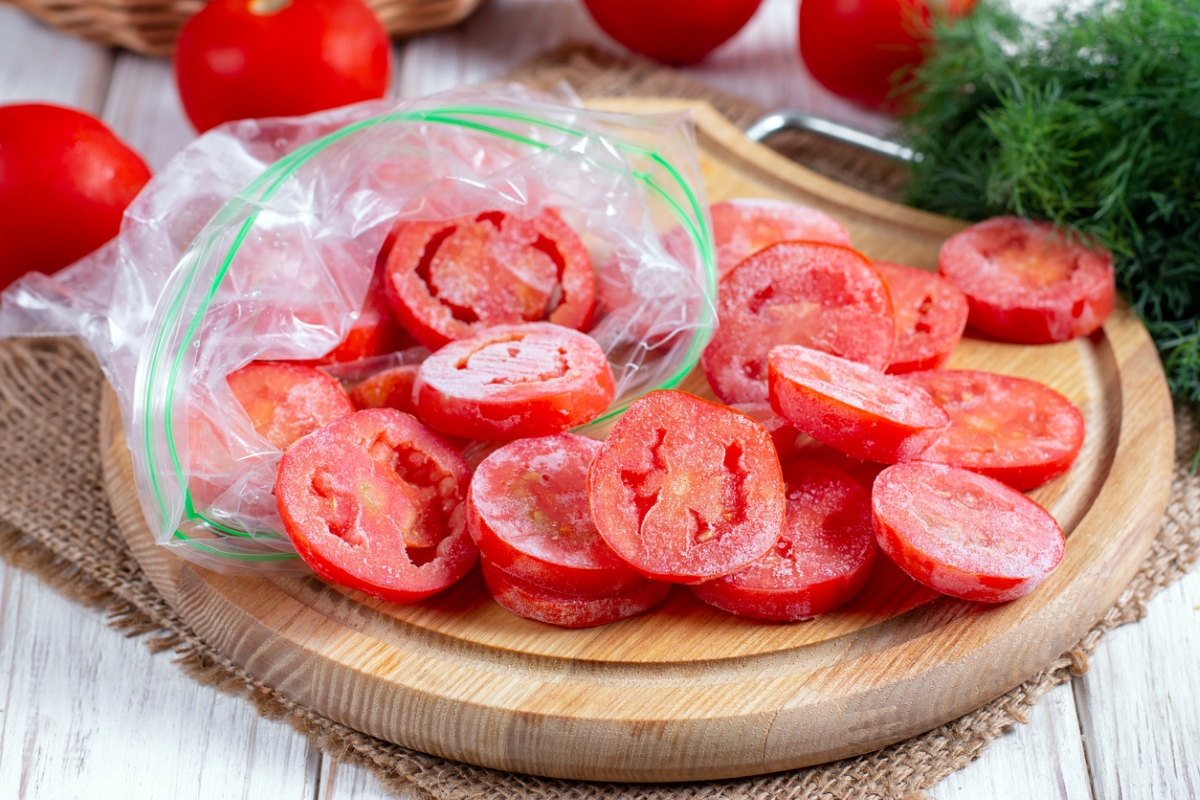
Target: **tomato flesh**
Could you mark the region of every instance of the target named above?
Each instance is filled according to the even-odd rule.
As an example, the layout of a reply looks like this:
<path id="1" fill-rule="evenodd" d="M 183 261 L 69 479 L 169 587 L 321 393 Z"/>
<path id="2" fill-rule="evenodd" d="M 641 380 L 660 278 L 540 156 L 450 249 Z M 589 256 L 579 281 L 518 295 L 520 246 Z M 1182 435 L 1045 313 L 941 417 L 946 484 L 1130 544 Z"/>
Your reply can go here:
<path id="1" fill-rule="evenodd" d="M 461 456 L 412 417 L 391 409 L 374 409 L 354 413 L 300 440 L 282 457 L 275 492 L 285 529 L 301 557 L 317 574 L 333 582 L 396 603 L 414 602 L 444 589 L 462 577 L 477 558 L 477 551 L 466 530 L 464 497 L 470 470 Z"/>
<path id="2" fill-rule="evenodd" d="M 895 463 L 916 458 L 949 423 L 949 416 L 922 389 L 863 365 L 815 350 L 793 345 L 776 347 L 770 353 L 771 403 L 777 412 L 803 432 L 856 458 L 883 463 Z"/>
<path id="3" fill-rule="evenodd" d="M 449 434 L 480 439 L 510 439 L 551 435 L 589 421 L 602 414 L 614 396 L 615 388 L 608 362 L 598 343 L 583 333 L 549 323 L 531 323 L 524 325 L 496 326 L 467 339 L 450 343 L 426 359 L 420 367 L 413 393 L 421 419 L 434 428 Z"/>
<path id="4" fill-rule="evenodd" d="M 678 391 L 653 391 L 633 403 L 614 427 L 592 465 L 589 480 L 590 505 L 596 529 L 618 556 L 648 578 L 681 583 L 696 583 L 735 571 L 762 555 L 780 538 L 784 509 L 782 478 L 774 446 L 767 432 L 749 416 Z"/>
<path id="5" fill-rule="evenodd" d="M 942 593 L 967 600 L 1002 603 L 1028 594 L 1057 567 L 1065 551 L 1065 537 L 1055 520 L 1036 503 L 999 481 L 970 471 L 937 464 L 913 463 L 893 466 L 881 473 L 872 492 L 873 517 L 878 543 L 885 553 L 912 578 Z"/>
<path id="6" fill-rule="evenodd" d="M 748 403 L 730 406 L 736 410 L 749 416 L 761 425 L 770 435 L 781 463 L 796 452 L 800 433 L 793 425 L 781 416 L 767 403 Z"/>
<path id="7" fill-rule="evenodd" d="M 965 468 L 997 479 L 1021 491 L 1033 489 L 1066 472 L 1073 463 L 1083 444 L 1085 433 L 1084 417 L 1071 401 L 1043 384 L 1030 380 L 979 371 L 933 371 L 912 373 L 904 377 L 906 381 L 925 390 L 950 416 L 950 424 L 918 458 L 923 461 Z"/>
<path id="8" fill-rule="evenodd" d="M 507 610 L 521 617 L 566 628 L 582 628 L 611 623 L 644 613 L 663 601 L 670 590 L 669 584 L 645 580 L 620 593 L 602 597 L 574 595 L 551 591 L 523 580 L 499 568 L 486 559 L 481 559 L 482 572 L 489 591 L 496 602 Z"/>
<path id="9" fill-rule="evenodd" d="M 882 370 L 890 359 L 896 334 L 891 300 L 884 280 L 865 257 L 848 247 L 810 242 L 787 242 L 773 245 L 744 260 L 720 282 L 718 300 L 719 327 L 703 355 L 701 364 L 716 395 L 729 404 L 767 401 L 767 353 L 776 345 L 794 344 L 817 349 Z"/>
<path id="10" fill-rule="evenodd" d="M 413 390 L 420 365 L 413 364 L 394 367 L 381 371 L 359 383 L 350 393 L 350 398 L 356 410 L 385 407 L 392 408 L 411 414 L 416 414 L 416 408 L 413 398 Z"/>
<path id="11" fill-rule="evenodd" d="M 309 366 L 284 362 L 253 362 L 228 375 L 227 381 L 236 398 L 245 410 L 258 434 L 280 450 L 285 450 L 296 440 L 353 412 L 354 407 L 345 391 L 335 379 Z"/>
<path id="12" fill-rule="evenodd" d="M 1080 242 L 1070 242 L 1065 234 L 1048 223 L 1036 223 L 1012 217 L 998 217 L 981 222 L 946 240 L 939 254 L 939 271 L 966 295 L 969 305 L 969 326 L 983 333 L 1006 342 L 1033 344 L 1056 342 L 1090 334 L 1100 327 L 1115 305 L 1115 279 L 1111 254 L 1100 248 L 1089 248 Z"/>
<path id="13" fill-rule="evenodd" d="M 730 575 L 692 587 L 697 597 L 708 604 L 739 615 L 776 620 L 803 620 L 828 612 L 856 595 L 868 579 L 876 551 L 869 493 L 844 472 L 808 459 L 793 459 L 784 465 L 787 503 L 785 524 L 779 541 L 764 556 Z"/>
<path id="14" fill-rule="evenodd" d="M 961 339 L 968 317 L 968 304 L 964 295 L 949 281 L 934 273 L 888 262 L 873 262 L 876 268 L 887 282 L 891 294 L 896 322 L 896 344 L 886 371 L 893 374 L 938 368 L 949 358 Z"/>
<path id="15" fill-rule="evenodd" d="M 484 557 L 502 570 L 529 583 L 564 594 L 606 596 L 625 592 L 645 579 L 616 556 L 596 531 L 588 504 L 587 471 L 602 445 L 596 440 L 572 434 L 518 440 L 496 450 L 479 465 L 471 481 L 467 502 L 468 529 Z"/>

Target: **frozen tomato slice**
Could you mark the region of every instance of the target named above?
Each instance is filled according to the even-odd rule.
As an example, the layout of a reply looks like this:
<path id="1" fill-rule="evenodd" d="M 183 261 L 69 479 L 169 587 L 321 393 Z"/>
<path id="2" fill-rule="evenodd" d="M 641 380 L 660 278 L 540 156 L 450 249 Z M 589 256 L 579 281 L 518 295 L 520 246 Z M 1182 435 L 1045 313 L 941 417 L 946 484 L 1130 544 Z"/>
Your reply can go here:
<path id="1" fill-rule="evenodd" d="M 467 502 L 468 529 L 484 556 L 501 569 L 525 581 L 561 593 L 594 596 L 614 595 L 626 591 L 645 579 L 617 557 L 596 531 L 588 504 L 587 482 L 590 465 L 602 444 L 590 438 L 567 433 L 512 442 L 496 450 L 479 465 L 471 481 Z"/>
<path id="2" fill-rule="evenodd" d="M 732 409 L 677 391 L 654 391 L 633 403 L 614 427 L 592 465 L 589 480 L 590 504 L 595 525 L 603 538 L 622 559 L 648 578 L 681 583 L 696 583 L 735 571 L 764 554 L 779 538 L 784 516 L 783 483 L 775 448 L 766 430 L 752 419 Z"/>
<path id="3" fill-rule="evenodd" d="M 872 492 L 873 520 L 879 545 L 892 560 L 918 582 L 951 596 L 982 602 L 1004 602 L 1027 594 L 1051 573 L 1060 562 L 1065 550 L 1065 537 L 1053 517 L 1032 500 L 1003 483 L 974 472 L 938 464 L 912 463 L 890 467 L 877 478 Z"/>
<path id="4" fill-rule="evenodd" d="M 1030 344 L 1055 342 L 1088 335 L 1100 327 L 1114 306 L 1115 280 L 1111 254 L 1101 248 L 1090 246 L 1047 223 L 1036 223 L 1013 217 L 998 217 L 981 222 L 951 237 L 943 244 L 939 257 L 939 271 L 962 290 L 969 302 L 969 325 L 978 331 L 1004 341 Z"/>
<path id="5" fill-rule="evenodd" d="M 864 488 L 870 490 L 875 479 L 888 465 L 851 456 L 834 447 L 819 441 L 806 434 L 799 434 L 795 444 L 795 457 L 819 462 L 848 474 Z"/>
<path id="6" fill-rule="evenodd" d="M 890 297 L 884 280 L 864 256 L 846 247 L 808 242 L 787 242 L 768 247 L 742 262 L 720 282 L 718 300 L 719 327 L 703 355 L 701 364 L 716 395 L 729 404 L 766 401 L 767 397 L 767 353 L 776 345 L 795 344 L 828 352 L 882 370 L 890 360 L 894 339 L 894 320 Z"/>
<path id="7" fill-rule="evenodd" d="M 1084 418 L 1071 401 L 1047 386 L 1035 381 L 980 371 L 931 371 L 906 374 L 904 380 L 925 390 L 949 414 L 950 424 L 919 456 L 919 460 L 965 468 L 997 479 L 1021 491 L 1033 489 L 1066 472 L 1073 463 L 1083 444 L 1085 432 Z"/>
<path id="8" fill-rule="evenodd" d="M 693 587 L 694 594 L 704 602 L 734 614 L 770 620 L 805 620 L 832 610 L 857 594 L 868 578 L 876 551 L 869 493 L 844 472 L 808 459 L 793 459 L 784 465 L 787 504 L 785 522 L 780 540 L 764 556 L 736 572 Z"/>
<path id="9" fill-rule="evenodd" d="M 938 368 L 949 358 L 961 339 L 967 321 L 968 307 L 966 298 L 953 283 L 934 273 L 899 264 L 884 262 L 873 262 L 886 281 L 891 294 L 896 324 L 896 338 L 895 347 L 886 371 L 890 373 L 900 373 Z"/>
<path id="10" fill-rule="evenodd" d="M 399 323 L 394 316 L 385 294 L 383 284 L 384 272 L 380 266 L 373 277 L 363 307 L 346 336 L 335 348 L 321 358 L 308 363 L 319 365 L 343 363 L 384 355 L 413 347 L 416 343 L 414 339 Z"/>
<path id="11" fill-rule="evenodd" d="M 736 404 L 733 408 L 751 417 L 766 429 L 775 446 L 777 454 L 781 462 L 793 455 L 796 451 L 800 433 L 793 425 L 782 417 L 767 402 L 757 403 Z"/>
<path id="12" fill-rule="evenodd" d="M 669 584 L 644 579 L 630 588 L 617 594 L 601 597 L 568 594 L 545 589 L 504 571 L 483 557 L 481 561 L 483 575 L 489 591 L 496 602 L 510 612 L 524 618 L 568 628 L 590 627 L 614 622 L 641 614 L 661 603 L 670 590 Z"/>
<path id="13" fill-rule="evenodd" d="M 594 419 L 604 411 L 616 392 L 609 364 L 598 343 L 583 333 L 549 323 L 531 323 L 523 325 L 496 326 L 469 338 L 450 343 L 421 363 L 413 394 L 420 417 L 433 428 L 449 434 L 479 439 L 510 439 L 551 435 Z"/>
<path id="14" fill-rule="evenodd" d="M 350 393 L 350 398 L 356 410 L 386 407 L 395 409 L 411 414 L 417 413 L 413 398 L 413 390 L 419 365 L 413 364 L 390 368 L 377 373 L 358 384 Z"/>
<path id="15" fill-rule="evenodd" d="M 950 422 L 948 416 L 923 389 L 860 364 L 806 348 L 792 345 L 776 347 L 770 353 L 770 382 L 771 404 L 779 414 L 805 433 L 856 458 L 883 463 L 895 463 L 916 458 Z"/>
<path id="16" fill-rule="evenodd" d="M 330 581 L 392 602 L 413 602 L 448 587 L 469 570 L 478 553 L 466 530 L 464 498 L 470 471 L 461 456 L 411 416 L 392 409 L 374 409 L 354 413 L 298 441 L 281 459 L 275 492 L 284 527 L 300 556 L 318 575 Z"/>
<path id="17" fill-rule="evenodd" d="M 284 450 L 298 439 L 353 412 L 354 408 L 347 394 L 335 379 L 309 366 L 285 362 L 253 362 L 228 375 L 227 381 L 233 393 L 248 415 L 255 430 L 276 448 Z"/>
<path id="18" fill-rule="evenodd" d="M 452 340 L 468 337 L 490 326 L 545 320 L 571 328 L 582 328 L 590 318 L 595 292 L 589 255 L 578 237 L 553 209 L 547 209 L 531 220 L 496 211 L 442 222 L 399 222 L 394 231 L 395 240 L 387 262 L 385 285 L 388 299 L 399 320 L 421 343 L 433 351 Z"/>

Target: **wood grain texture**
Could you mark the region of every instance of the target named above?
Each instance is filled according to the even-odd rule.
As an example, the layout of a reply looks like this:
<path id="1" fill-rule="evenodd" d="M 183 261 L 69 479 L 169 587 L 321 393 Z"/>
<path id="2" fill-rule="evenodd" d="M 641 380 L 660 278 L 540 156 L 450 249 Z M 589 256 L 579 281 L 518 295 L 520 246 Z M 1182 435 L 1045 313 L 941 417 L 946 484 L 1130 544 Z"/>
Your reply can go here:
<path id="1" fill-rule="evenodd" d="M 868 751 L 958 717 L 1025 679 L 1072 645 L 1116 596 L 1139 564 L 1164 507 L 1174 451 L 1170 400 L 1149 337 L 1124 306 L 1092 338 L 1034 348 L 966 340 L 952 363 L 1041 379 L 1079 404 L 1089 428 L 1084 452 L 1072 472 L 1033 494 L 1055 515 L 1071 538 L 1059 570 L 1028 598 L 994 608 L 937 597 L 882 565 L 858 600 L 818 620 L 798 625 L 769 625 L 728 616 L 702 606 L 680 588 L 653 614 L 600 628 L 565 632 L 508 615 L 488 599 L 476 574 L 454 590 L 415 605 L 394 606 L 308 579 L 268 579 L 224 576 L 181 564 L 171 588 L 178 610 L 199 634 L 259 678 L 310 707 L 373 735 L 432 753 L 503 769 L 575 778 L 682 780 L 768 772 Z M 748 143 L 709 108 L 696 107 L 704 174 L 711 198 L 752 195 L 785 197 L 823 208 L 849 225 L 854 242 L 873 257 L 930 264 L 941 241 L 958 223 L 886 203 L 821 179 L 766 149 Z M 127 524 L 137 503 L 126 459 L 108 460 L 108 488 L 120 519 Z M 135 524 L 125 532 L 142 554 L 148 530 Z M 622 108 L 663 108 L 658 101 L 625 101 Z M 144 556 L 152 560 L 174 558 L 159 548 Z M 108 431 L 118 437 L 110 410 Z"/>

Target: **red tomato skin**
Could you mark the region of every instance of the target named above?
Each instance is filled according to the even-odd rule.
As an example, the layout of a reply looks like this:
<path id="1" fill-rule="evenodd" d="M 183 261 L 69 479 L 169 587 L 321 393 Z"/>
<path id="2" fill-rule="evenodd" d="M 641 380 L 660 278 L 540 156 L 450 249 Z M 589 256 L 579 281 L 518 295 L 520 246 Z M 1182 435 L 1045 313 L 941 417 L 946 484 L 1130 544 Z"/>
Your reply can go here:
<path id="1" fill-rule="evenodd" d="M 873 262 L 876 268 L 888 283 L 896 319 L 896 345 L 885 371 L 892 374 L 937 369 L 947 361 L 961 340 L 967 321 L 969 308 L 966 298 L 953 283 L 935 273 L 889 262 Z"/>
<path id="2" fill-rule="evenodd" d="M 222 123 L 238 119 L 297 116 L 386 96 L 391 74 L 391 49 L 388 35 L 371 9 L 359 0 L 212 0 L 191 18 L 181 30 L 174 55 L 174 71 L 183 107 L 194 128 L 202 133 Z"/>
<path id="3" fill-rule="evenodd" d="M 1079 409 L 1069 400 L 1049 387 L 1035 381 L 980 371 L 950 371 L 912 372 L 903 378 L 928 392 L 950 417 L 951 423 L 916 460 L 961 467 L 998 480 L 1020 491 L 1034 489 L 1067 472 L 1076 459 L 1085 439 L 1085 421 Z"/>
<path id="4" fill-rule="evenodd" d="M 582 596 L 555 592 L 532 584 L 504 571 L 486 559 L 481 559 L 483 576 L 493 599 L 505 609 L 521 617 L 565 628 L 592 627 L 617 621 L 644 613 L 663 601 L 670 590 L 669 584 L 646 580 L 621 593 L 603 597 Z"/>
<path id="5" fill-rule="evenodd" d="M 739 31 L 752 17 L 762 0 L 633 0 L 583 0 L 593 19 L 607 34 L 632 51 L 669 65 L 684 65 L 696 63 Z"/>
<path id="6" fill-rule="evenodd" d="M 766 430 L 746 414 L 683 392 L 664 390 L 651 392 L 633 403 L 614 426 L 589 472 L 589 500 L 596 529 L 617 555 L 648 579 L 693 584 L 731 573 L 763 555 L 779 539 L 784 517 L 783 481 L 775 448 Z"/>
<path id="7" fill-rule="evenodd" d="M 770 351 L 770 378 L 771 406 L 785 419 L 807 434 L 856 458 L 882 463 L 895 463 L 915 459 L 949 423 L 949 417 L 924 390 L 860 364 L 799 346 L 779 346 Z"/>
<path id="8" fill-rule="evenodd" d="M 759 560 L 736 572 L 692 587 L 696 596 L 704 602 L 737 615 L 780 621 L 806 620 L 833 610 L 861 591 L 870 574 L 876 550 L 869 493 L 848 474 L 815 461 L 795 458 L 784 465 L 788 512 L 780 541 Z"/>
<path id="9" fill-rule="evenodd" d="M 368 378 L 359 384 L 351 391 L 349 396 L 356 410 L 385 407 L 399 410 L 416 416 L 416 408 L 413 399 L 413 390 L 419 366 L 414 364 L 395 367 L 384 370 Z"/>
<path id="10" fill-rule="evenodd" d="M 1100 328 L 1115 304 L 1115 276 L 1111 254 L 1106 250 L 1070 243 L 1048 223 L 1036 223 L 1013 217 L 998 217 L 981 222 L 951 237 L 943 245 L 939 255 L 939 272 L 958 286 L 966 296 L 970 307 L 968 324 L 977 331 L 1002 341 L 1025 344 L 1045 344 L 1089 335 Z"/>
<path id="11" fill-rule="evenodd" d="M 605 410 L 616 392 L 611 370 L 599 344 L 584 333 L 549 323 L 491 327 L 472 337 L 450 343 L 422 362 L 413 391 L 419 415 L 429 426 L 448 434 L 475 439 L 507 440 L 552 435 L 593 420 Z"/>
<path id="12" fill-rule="evenodd" d="M 892 466 L 878 476 L 872 494 L 873 519 L 878 543 L 886 555 L 915 580 L 942 593 L 965 600 L 991 603 L 1006 602 L 1027 595 L 1057 567 L 1065 552 L 1065 538 L 1056 521 L 1036 503 L 1005 484 L 978 473 L 938 464 L 911 463 Z M 947 538 L 945 529 L 956 522 L 958 539 Z"/>
<path id="13" fill-rule="evenodd" d="M 747 403 L 730 406 L 736 410 L 749 416 L 761 425 L 770 435 L 781 463 L 796 453 L 800 432 L 789 422 L 782 417 L 767 403 Z"/>
<path id="14" fill-rule="evenodd" d="M 353 412 L 354 407 L 345 391 L 335 379 L 311 367 L 287 362 L 253 362 L 228 375 L 227 381 L 236 398 L 245 410 L 257 432 L 278 449 L 285 450 L 298 439 Z"/>
<path id="15" fill-rule="evenodd" d="M 461 456 L 412 417 L 390 408 L 357 412 L 303 438 L 283 454 L 275 491 L 285 530 L 303 561 L 324 579 L 393 603 L 413 603 L 447 588 L 467 573 L 479 554 L 466 530 L 463 498 L 470 471 Z M 425 522 L 432 513 L 443 535 L 427 547 L 423 535 L 420 546 L 410 545 L 402 523 Z M 427 482 L 420 509 L 395 503 L 386 489 L 395 484 L 401 496 L 413 497 L 414 480 Z M 386 490 L 364 499 L 345 493 L 344 485 L 368 485 Z M 331 531 L 331 517 L 337 519 L 339 506 L 352 520 L 345 537 Z M 326 475 L 330 498 L 317 493 L 318 477 Z M 398 469 L 413 470 L 402 476 Z"/>
<path id="16" fill-rule="evenodd" d="M 50 274 L 73 263 L 112 239 L 119 231 L 124 210 L 152 176 L 147 164 L 98 119 L 76 110 L 45 104 L 0 105 L 0 291 L 29 270 Z"/>

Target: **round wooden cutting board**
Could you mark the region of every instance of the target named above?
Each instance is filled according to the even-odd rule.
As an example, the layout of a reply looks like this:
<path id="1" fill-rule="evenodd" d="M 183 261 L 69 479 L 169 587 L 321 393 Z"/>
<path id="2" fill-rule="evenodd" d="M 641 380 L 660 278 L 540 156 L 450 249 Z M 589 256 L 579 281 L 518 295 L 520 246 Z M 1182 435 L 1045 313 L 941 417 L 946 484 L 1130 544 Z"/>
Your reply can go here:
<path id="1" fill-rule="evenodd" d="M 1030 494 L 1056 517 L 1070 538 L 1060 569 L 1028 597 L 995 607 L 935 596 L 880 558 L 866 589 L 845 607 L 812 621 L 792 624 L 761 623 L 717 612 L 676 586 L 664 604 L 645 616 L 593 629 L 563 630 L 514 617 L 490 600 L 477 573 L 439 596 L 408 606 L 391 605 L 308 578 L 273 579 L 215 574 L 181 560 L 152 542 L 134 488 L 131 463 L 111 392 L 102 415 L 106 481 L 115 513 L 140 563 L 181 616 L 207 641 L 254 676 L 323 715 L 375 736 L 436 755 L 505 770 L 579 779 L 673 781 L 742 776 L 807 765 L 869 751 L 932 728 L 996 698 L 1057 658 L 1111 605 L 1140 564 L 1165 509 L 1174 456 L 1171 400 L 1151 339 L 1123 304 L 1092 338 L 1033 348 L 965 339 L 950 365 L 1037 378 L 1077 403 L 1088 425 L 1083 451 L 1070 473 Z M 846 225 L 856 246 L 872 257 L 934 268 L 939 244 L 962 224 L 885 202 L 822 178 L 748 140 L 708 106 L 694 105 L 709 200 L 751 195 L 792 200 L 827 211 Z M 678 101 L 604 100 L 605 107 L 634 111 L 678 109 Z M 702 372 L 682 388 L 711 397 Z"/>

